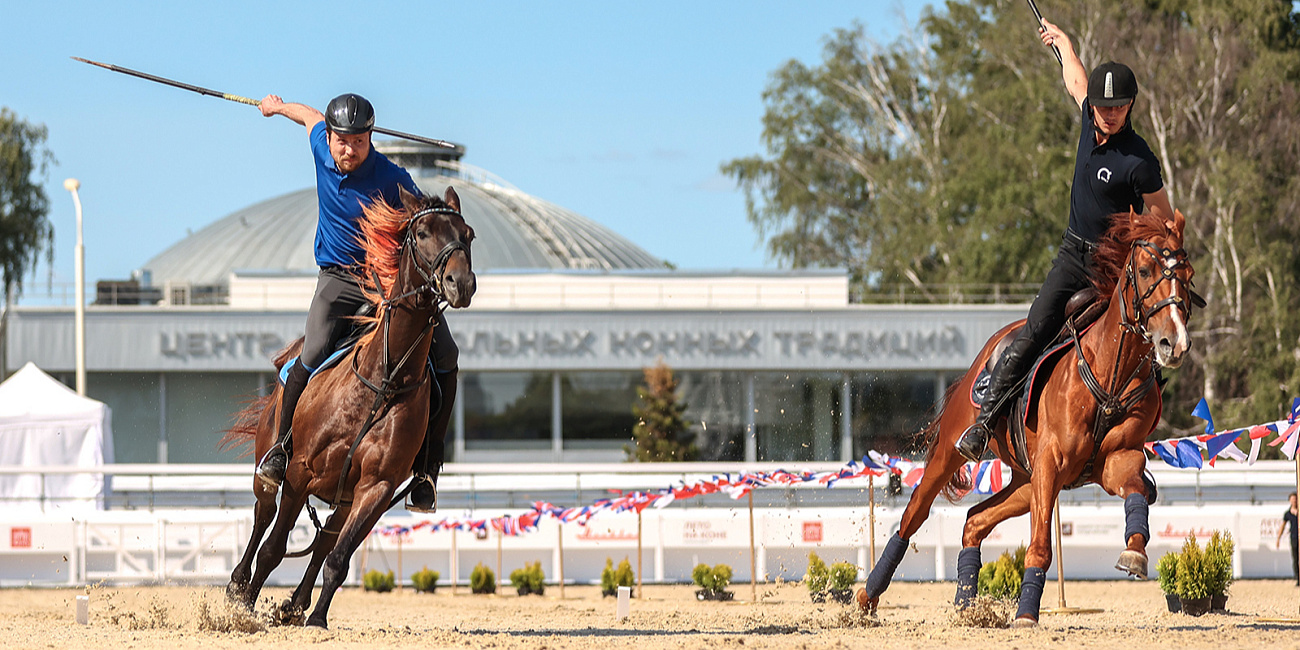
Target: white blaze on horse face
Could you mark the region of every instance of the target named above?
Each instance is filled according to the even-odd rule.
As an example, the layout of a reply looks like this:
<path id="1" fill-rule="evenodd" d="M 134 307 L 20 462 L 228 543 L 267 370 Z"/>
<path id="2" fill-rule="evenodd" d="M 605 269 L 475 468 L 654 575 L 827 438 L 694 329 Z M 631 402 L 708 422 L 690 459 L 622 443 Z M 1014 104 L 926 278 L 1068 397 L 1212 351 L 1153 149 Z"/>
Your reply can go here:
<path id="1" fill-rule="evenodd" d="M 1171 348 L 1167 353 L 1161 345 L 1156 345 L 1156 359 L 1159 364 L 1164 367 L 1174 368 L 1180 365 L 1183 357 L 1189 348 L 1189 338 L 1186 325 L 1183 319 L 1183 314 L 1177 303 L 1171 303 L 1165 307 L 1169 309 L 1174 328 L 1173 337 Z M 1179 279 L 1176 274 L 1169 277 L 1171 289 L 1170 296 L 1179 296 Z M 1168 268 L 1173 269 L 1179 261 L 1172 259 L 1166 259 L 1165 264 Z"/>

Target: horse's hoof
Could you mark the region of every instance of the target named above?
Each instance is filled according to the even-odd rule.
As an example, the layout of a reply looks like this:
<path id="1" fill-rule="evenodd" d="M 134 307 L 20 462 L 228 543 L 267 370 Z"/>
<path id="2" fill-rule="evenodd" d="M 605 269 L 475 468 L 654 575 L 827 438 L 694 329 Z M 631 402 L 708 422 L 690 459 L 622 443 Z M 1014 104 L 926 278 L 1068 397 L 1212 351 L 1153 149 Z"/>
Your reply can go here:
<path id="1" fill-rule="evenodd" d="M 322 629 L 329 629 L 325 618 L 323 617 L 318 618 L 314 616 L 307 619 L 306 624 L 307 627 L 314 627 Z"/>
<path id="2" fill-rule="evenodd" d="M 1138 579 L 1145 580 L 1148 576 L 1148 559 L 1146 555 L 1140 552 L 1131 550 L 1125 550 L 1121 554 L 1115 568 L 1125 572 Z"/>
<path id="3" fill-rule="evenodd" d="M 1011 627 L 1023 629 L 1024 628 L 1032 628 L 1038 626 L 1038 619 L 1030 617 L 1026 615 L 1015 619 L 1011 623 Z"/>
<path id="4" fill-rule="evenodd" d="M 865 614 L 874 615 L 877 613 L 879 598 L 869 596 L 864 588 L 859 588 L 856 594 L 856 601 L 860 611 Z"/>
<path id="5" fill-rule="evenodd" d="M 274 611 L 275 619 L 280 626 L 302 626 L 304 621 L 304 613 L 302 608 L 295 606 L 291 600 L 287 599 Z"/>

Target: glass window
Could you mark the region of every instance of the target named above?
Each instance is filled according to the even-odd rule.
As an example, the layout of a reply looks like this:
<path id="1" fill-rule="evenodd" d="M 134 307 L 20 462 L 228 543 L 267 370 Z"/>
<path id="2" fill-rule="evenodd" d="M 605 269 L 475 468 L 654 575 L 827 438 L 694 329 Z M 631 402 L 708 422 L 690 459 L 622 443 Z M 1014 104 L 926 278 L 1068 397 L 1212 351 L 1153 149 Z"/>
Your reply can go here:
<path id="1" fill-rule="evenodd" d="M 218 372 L 175 372 L 166 374 L 166 420 L 169 463 L 252 463 L 251 459 L 242 455 L 248 451 L 246 447 L 220 451 L 219 446 L 224 433 L 234 423 L 234 417 L 250 399 L 256 396 L 261 386 L 258 373 Z"/>
<path id="2" fill-rule="evenodd" d="M 744 374 L 737 372 L 709 371 L 685 371 L 676 374 L 679 381 L 679 393 L 687 407 L 684 415 L 694 431 L 699 461 L 744 461 L 744 445 L 745 401 Z"/>
<path id="3" fill-rule="evenodd" d="M 161 425 L 160 416 L 159 373 L 107 372 L 102 373 L 86 373 L 86 387 L 88 397 L 105 403 L 111 410 L 111 424 L 114 447 L 114 459 L 116 463 L 158 463 L 158 445 Z"/>
<path id="4" fill-rule="evenodd" d="M 467 450 L 538 449 L 550 449 L 552 424 L 552 373 L 546 372 L 529 373 L 495 372 L 467 372 L 461 374 L 461 388 L 464 393 L 456 398 L 464 403 L 465 446 Z"/>
<path id="5" fill-rule="evenodd" d="M 561 408 L 563 445 L 565 449 L 619 449 L 632 444 L 632 430 L 637 420 L 631 410 L 639 401 L 637 387 L 644 384 L 642 372 L 567 372 L 561 374 Z"/>
<path id="6" fill-rule="evenodd" d="M 834 373 L 754 373 L 755 408 L 755 424 L 759 461 L 831 461 L 840 459 L 840 445 L 842 376 Z"/>
<path id="7" fill-rule="evenodd" d="M 886 454 L 907 456 L 924 455 L 924 449 L 913 444 L 916 435 L 930 419 L 931 409 L 937 399 L 936 390 L 937 377 L 935 373 L 890 372 L 857 374 L 852 376 L 851 395 L 852 429 L 854 457 L 859 458 L 870 449 Z"/>

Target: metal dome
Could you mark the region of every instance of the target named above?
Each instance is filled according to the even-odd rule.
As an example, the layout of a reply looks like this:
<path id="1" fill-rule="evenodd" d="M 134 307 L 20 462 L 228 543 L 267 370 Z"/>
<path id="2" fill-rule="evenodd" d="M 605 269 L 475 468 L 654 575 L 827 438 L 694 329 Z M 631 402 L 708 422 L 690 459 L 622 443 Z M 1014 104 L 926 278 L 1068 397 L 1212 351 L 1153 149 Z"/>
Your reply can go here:
<path id="1" fill-rule="evenodd" d="M 409 144 L 376 142 L 376 148 L 409 170 L 420 189 L 427 194 L 441 195 L 448 184 L 458 192 L 466 221 L 475 229 L 474 264 L 476 270 L 532 269 L 553 270 L 580 269 L 615 270 L 664 268 L 664 262 L 602 225 L 566 209 L 524 193 L 482 171 L 445 158 L 430 167 L 429 152 Z M 182 239 L 144 264 L 153 285 L 176 282 L 204 285 L 225 285 L 231 272 L 237 270 L 293 274 L 316 273 L 313 250 L 318 211 L 315 188 L 288 193 L 241 209 Z"/>

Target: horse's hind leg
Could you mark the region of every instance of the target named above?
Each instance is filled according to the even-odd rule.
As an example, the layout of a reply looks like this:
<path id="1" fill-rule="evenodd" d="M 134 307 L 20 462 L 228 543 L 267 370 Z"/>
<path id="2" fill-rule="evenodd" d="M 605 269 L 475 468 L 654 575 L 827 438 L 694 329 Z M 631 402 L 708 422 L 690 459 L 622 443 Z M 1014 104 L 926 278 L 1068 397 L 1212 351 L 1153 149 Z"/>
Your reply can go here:
<path id="1" fill-rule="evenodd" d="M 226 592 L 228 601 L 239 603 L 246 602 L 246 594 L 252 573 L 253 563 L 262 540 L 276 513 L 276 491 L 268 489 L 261 481 L 253 480 L 253 491 L 257 500 L 254 509 L 254 518 L 252 532 L 249 542 L 241 559 L 232 572 L 231 579 Z"/>
<path id="2" fill-rule="evenodd" d="M 1031 493 L 1028 476 L 1013 472 L 1011 482 L 995 495 L 971 508 L 968 513 L 963 532 L 962 549 L 957 560 L 957 590 L 954 603 L 958 609 L 964 609 L 977 594 L 978 574 L 982 564 L 980 553 L 981 544 L 999 523 L 1023 514 L 1029 510 Z"/>
<path id="3" fill-rule="evenodd" d="M 1102 467 L 1101 485 L 1108 493 L 1125 498 L 1125 523 L 1124 538 L 1126 546 L 1115 567 L 1141 580 L 1148 577 L 1148 561 L 1146 546 L 1150 538 L 1148 500 L 1147 487 L 1143 479 L 1146 460 L 1144 453 L 1138 450 L 1120 450 L 1110 454 L 1104 459 Z"/>
<path id="4" fill-rule="evenodd" d="M 296 624 L 301 626 L 303 615 L 311 601 L 312 590 L 324 560 L 336 545 L 338 532 L 349 512 L 349 508 L 340 508 L 332 513 L 325 523 L 323 530 L 318 532 L 316 541 L 309 564 L 300 583 L 290 598 L 282 603 L 277 614 L 282 625 Z"/>
<path id="5" fill-rule="evenodd" d="M 934 501 L 952 476 L 965 461 L 951 444 L 946 444 L 940 434 L 935 442 L 936 447 L 928 463 L 922 479 L 915 489 L 902 516 L 899 532 L 890 538 L 874 568 L 869 575 L 865 585 L 857 594 L 858 605 L 863 611 L 874 612 L 880 597 L 888 587 L 897 568 L 904 556 L 910 539 L 927 519 Z"/>
<path id="6" fill-rule="evenodd" d="M 336 592 L 346 577 L 352 555 L 364 540 L 387 508 L 394 491 L 394 485 L 387 481 L 381 481 L 363 489 L 359 484 L 354 490 L 352 512 L 347 518 L 338 536 L 336 545 L 325 559 L 321 595 L 307 621 L 307 625 L 326 628 L 329 607 Z"/>
<path id="7" fill-rule="evenodd" d="M 287 540 L 306 501 L 306 495 L 300 493 L 287 481 L 282 485 L 280 508 L 270 534 L 262 544 L 257 554 L 256 570 L 245 593 L 244 602 L 249 609 L 253 608 L 262 587 L 272 571 L 279 566 L 285 556 Z"/>

